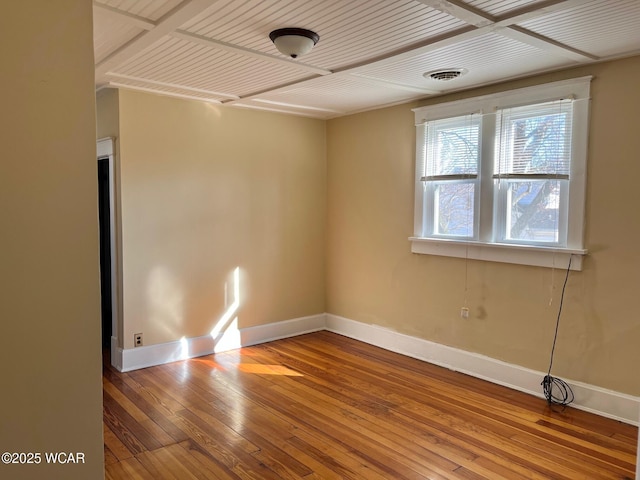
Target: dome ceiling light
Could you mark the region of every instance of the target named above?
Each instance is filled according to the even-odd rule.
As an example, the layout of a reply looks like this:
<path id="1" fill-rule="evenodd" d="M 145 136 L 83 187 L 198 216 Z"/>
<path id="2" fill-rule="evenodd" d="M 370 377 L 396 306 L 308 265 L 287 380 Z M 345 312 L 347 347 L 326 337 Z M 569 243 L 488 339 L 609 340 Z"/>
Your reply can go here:
<path id="1" fill-rule="evenodd" d="M 319 40 L 319 35 L 311 30 L 296 28 L 283 28 L 272 31 L 269 35 L 269 37 L 276 47 L 281 53 L 294 59 L 310 51 Z"/>

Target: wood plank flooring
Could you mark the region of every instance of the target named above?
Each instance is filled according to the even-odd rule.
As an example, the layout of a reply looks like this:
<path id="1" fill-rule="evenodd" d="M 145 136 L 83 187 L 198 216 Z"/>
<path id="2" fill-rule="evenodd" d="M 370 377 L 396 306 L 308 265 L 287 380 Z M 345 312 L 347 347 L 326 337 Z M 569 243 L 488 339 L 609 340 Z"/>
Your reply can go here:
<path id="1" fill-rule="evenodd" d="M 559 412 L 551 411 L 543 400 L 327 332 L 318 332 L 266 344 L 127 373 L 119 373 L 104 362 L 104 416 L 106 479 L 323 479 L 394 479 L 570 479 L 630 479 L 634 477 L 638 428 L 571 408 Z"/>

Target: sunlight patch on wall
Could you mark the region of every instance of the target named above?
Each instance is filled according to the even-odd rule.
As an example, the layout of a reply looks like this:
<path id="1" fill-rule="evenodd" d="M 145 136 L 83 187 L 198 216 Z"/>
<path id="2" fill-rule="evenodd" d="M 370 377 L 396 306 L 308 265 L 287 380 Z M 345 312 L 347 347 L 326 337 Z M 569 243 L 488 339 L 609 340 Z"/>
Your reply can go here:
<path id="1" fill-rule="evenodd" d="M 236 349 L 241 347 L 241 336 L 238 327 L 238 319 L 236 316 L 220 335 L 214 338 L 215 342 L 214 352 L 224 352 L 230 350 Z"/>
<path id="2" fill-rule="evenodd" d="M 186 359 L 190 357 L 189 352 L 189 345 L 187 340 L 185 336 L 182 336 L 180 340 L 180 359 Z"/>
<path id="3" fill-rule="evenodd" d="M 219 352 L 239 348 L 241 347 L 241 339 L 240 332 L 238 328 L 238 319 L 237 315 L 240 305 L 240 268 L 236 267 L 231 275 L 232 279 L 232 288 L 229 288 L 229 282 L 225 283 L 225 293 L 227 297 L 230 291 L 233 293 L 233 299 L 225 311 L 212 330 L 210 334 L 214 341 L 214 351 Z"/>
<path id="4" fill-rule="evenodd" d="M 214 104 L 210 103 L 203 103 L 204 108 L 205 106 L 207 116 L 214 117 L 219 120 L 222 116 L 222 111 L 219 105 Z"/>

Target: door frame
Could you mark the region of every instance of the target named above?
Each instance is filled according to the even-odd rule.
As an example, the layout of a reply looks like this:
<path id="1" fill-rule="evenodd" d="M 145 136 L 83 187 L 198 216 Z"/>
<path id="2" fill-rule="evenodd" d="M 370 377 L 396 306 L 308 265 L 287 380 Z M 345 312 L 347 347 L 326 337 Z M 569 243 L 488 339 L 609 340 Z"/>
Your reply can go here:
<path id="1" fill-rule="evenodd" d="M 120 298 L 119 293 L 118 244 L 119 231 L 117 230 L 116 211 L 117 202 L 116 200 L 115 175 L 116 171 L 115 166 L 115 139 L 110 137 L 97 140 L 97 160 L 104 160 L 108 159 L 109 165 L 109 181 L 110 251 L 111 273 L 111 292 L 112 330 L 110 346 L 111 356 L 111 364 L 117 368 L 119 329 L 119 312 Z"/>

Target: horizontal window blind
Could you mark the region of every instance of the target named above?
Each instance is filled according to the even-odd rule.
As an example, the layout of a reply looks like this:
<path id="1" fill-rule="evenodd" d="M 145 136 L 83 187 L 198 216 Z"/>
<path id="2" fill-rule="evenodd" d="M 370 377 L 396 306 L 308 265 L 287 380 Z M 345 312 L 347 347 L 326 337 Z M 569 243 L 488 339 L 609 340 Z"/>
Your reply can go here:
<path id="1" fill-rule="evenodd" d="M 494 177 L 503 178 L 569 179 L 571 160 L 572 104 L 572 100 L 559 100 L 546 103 L 498 110 L 497 117 L 496 159 Z"/>
<path id="2" fill-rule="evenodd" d="M 480 116 L 474 114 L 440 120 L 435 120 L 426 123 L 426 141 L 427 149 L 426 154 L 427 158 L 425 175 L 421 180 L 436 180 L 476 178 L 478 174 L 479 152 Z"/>

